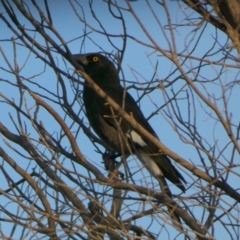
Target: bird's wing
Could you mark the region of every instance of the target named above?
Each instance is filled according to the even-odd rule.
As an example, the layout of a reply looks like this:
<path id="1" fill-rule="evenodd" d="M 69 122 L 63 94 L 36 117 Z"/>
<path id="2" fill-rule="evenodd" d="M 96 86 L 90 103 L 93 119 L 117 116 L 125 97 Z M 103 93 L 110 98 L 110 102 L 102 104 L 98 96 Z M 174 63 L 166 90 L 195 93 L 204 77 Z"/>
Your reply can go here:
<path id="1" fill-rule="evenodd" d="M 135 145 L 137 152 L 136 154 L 152 174 L 156 176 L 162 175 L 165 177 L 177 186 L 183 191 L 186 191 L 181 181 L 186 182 L 182 175 L 180 173 L 174 166 L 166 155 L 160 152 L 158 148 L 150 141 L 146 138 L 140 133 L 133 129 L 128 122 L 121 118 L 121 130 L 129 139 Z M 156 137 L 158 137 L 146 119 L 143 114 L 139 107 L 131 95 L 121 87 L 121 89 L 108 89 L 108 95 L 117 103 L 124 108 L 127 113 L 132 115 L 136 121 L 150 133 Z M 104 109 L 101 111 L 105 114 L 104 118 L 107 123 L 113 127 L 118 128 L 116 119 L 118 119 L 117 113 L 107 105 L 104 105 Z M 111 117 L 114 112 L 115 117 Z"/>
<path id="2" fill-rule="evenodd" d="M 131 95 L 121 87 L 121 90 L 120 88 L 116 89 L 108 89 L 107 94 L 118 104 L 129 114 L 133 116 L 136 121 L 149 132 L 153 135 L 157 137 L 156 133 L 154 131 L 148 122 L 145 118 L 140 108 L 135 101 Z M 128 133 L 131 128 L 129 123 L 127 123 L 124 119 L 121 128 L 123 132 Z M 114 125 L 115 125 L 115 121 L 112 120 L 114 119 L 109 117 L 108 122 Z M 114 113 L 117 115 L 115 110 Z M 111 112 L 112 114 L 112 109 Z"/>

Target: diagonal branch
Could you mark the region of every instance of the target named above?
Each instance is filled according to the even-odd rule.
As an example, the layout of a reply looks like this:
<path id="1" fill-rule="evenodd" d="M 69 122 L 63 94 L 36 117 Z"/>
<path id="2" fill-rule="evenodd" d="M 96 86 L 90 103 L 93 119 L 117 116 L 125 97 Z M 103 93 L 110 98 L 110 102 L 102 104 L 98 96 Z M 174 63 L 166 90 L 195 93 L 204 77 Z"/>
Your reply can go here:
<path id="1" fill-rule="evenodd" d="M 175 161 L 187 169 L 195 175 L 200 178 L 208 182 L 212 185 L 214 185 L 226 192 L 227 196 L 228 195 L 239 202 L 240 202 L 240 194 L 239 194 L 230 186 L 226 183 L 219 180 L 217 179 L 219 178 L 214 178 L 207 174 L 202 171 L 195 166 L 191 164 L 181 157 L 172 151 L 159 141 L 156 137 L 152 135 L 139 124 L 138 123 L 132 116 L 127 113 L 111 98 L 96 84 L 94 82 L 86 73 L 80 70 L 77 70 L 78 74 L 79 72 L 87 82 L 91 88 L 95 90 L 99 95 L 100 96 L 105 99 L 108 104 L 122 117 L 129 123 L 130 123 L 133 128 L 138 131 L 142 134 L 154 144 L 162 151 L 167 155 L 173 159 Z M 74 66 L 74 61 L 73 64 Z"/>

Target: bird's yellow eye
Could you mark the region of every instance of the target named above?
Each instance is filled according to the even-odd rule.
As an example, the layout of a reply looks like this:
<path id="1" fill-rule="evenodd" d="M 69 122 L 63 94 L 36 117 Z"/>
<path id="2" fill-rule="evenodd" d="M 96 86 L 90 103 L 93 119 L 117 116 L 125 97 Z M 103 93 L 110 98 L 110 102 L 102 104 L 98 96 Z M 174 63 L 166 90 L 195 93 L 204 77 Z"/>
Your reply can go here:
<path id="1" fill-rule="evenodd" d="M 99 58 L 96 56 L 95 56 L 92 58 L 93 62 L 98 62 Z"/>

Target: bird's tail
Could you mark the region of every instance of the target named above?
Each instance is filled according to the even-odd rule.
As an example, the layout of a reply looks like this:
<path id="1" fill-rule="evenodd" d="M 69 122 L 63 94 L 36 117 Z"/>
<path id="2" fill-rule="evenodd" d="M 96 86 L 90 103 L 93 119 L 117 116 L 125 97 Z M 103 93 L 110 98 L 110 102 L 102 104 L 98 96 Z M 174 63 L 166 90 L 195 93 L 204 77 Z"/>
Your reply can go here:
<path id="1" fill-rule="evenodd" d="M 172 222 L 174 226 L 174 227 L 181 231 L 183 231 L 182 223 L 180 217 L 174 210 L 174 206 L 169 206 L 168 204 L 168 210 L 170 214 L 171 220 L 172 218 Z M 163 176 L 159 176 L 158 179 L 159 183 L 163 193 L 165 194 L 172 199 L 172 195 L 170 190 L 164 177 Z"/>

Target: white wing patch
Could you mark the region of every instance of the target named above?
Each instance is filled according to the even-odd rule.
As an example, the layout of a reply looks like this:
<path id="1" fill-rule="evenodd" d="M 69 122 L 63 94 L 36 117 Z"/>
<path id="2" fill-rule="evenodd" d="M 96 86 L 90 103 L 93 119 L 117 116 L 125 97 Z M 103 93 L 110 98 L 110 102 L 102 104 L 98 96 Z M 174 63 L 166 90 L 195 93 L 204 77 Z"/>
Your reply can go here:
<path id="1" fill-rule="evenodd" d="M 138 134 L 133 130 L 132 130 L 127 134 L 128 138 L 129 136 L 133 142 L 136 143 L 142 147 L 143 147 L 147 145 L 143 140 L 139 134 Z"/>
<path id="2" fill-rule="evenodd" d="M 137 157 L 141 162 L 148 170 L 152 175 L 156 177 L 159 176 L 163 176 L 161 169 L 159 167 L 151 157 L 146 153 L 142 150 L 141 149 L 137 149 L 137 151 L 135 154 Z M 131 130 L 127 135 L 132 141 L 142 147 L 146 146 L 147 145 L 143 140 L 140 135 L 133 130 Z"/>
<path id="3" fill-rule="evenodd" d="M 148 170 L 152 175 L 156 177 L 159 176 L 163 176 L 163 174 L 160 168 L 159 167 L 150 156 L 143 151 L 144 150 L 138 149 L 136 155 L 138 158 L 142 163 Z"/>

